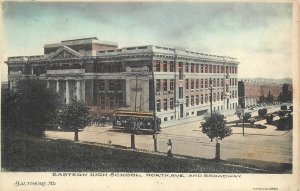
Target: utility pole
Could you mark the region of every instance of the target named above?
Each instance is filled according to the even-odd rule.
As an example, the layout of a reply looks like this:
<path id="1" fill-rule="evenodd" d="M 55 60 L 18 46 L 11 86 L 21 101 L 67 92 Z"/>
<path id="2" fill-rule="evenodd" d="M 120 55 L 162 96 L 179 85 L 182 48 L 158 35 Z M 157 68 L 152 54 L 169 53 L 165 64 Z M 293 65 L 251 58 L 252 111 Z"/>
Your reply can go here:
<path id="1" fill-rule="evenodd" d="M 136 81 L 135 94 L 135 113 L 137 110 L 137 85 L 138 73 L 136 73 Z"/>
<path id="2" fill-rule="evenodd" d="M 209 88 L 210 86 L 210 108 L 211 118 L 212 116 L 212 95 L 213 97 L 212 92 L 213 86 L 212 88 L 212 83 L 211 76 L 209 81 L 210 83 Z"/>
<path id="3" fill-rule="evenodd" d="M 152 62 L 152 78 L 153 82 L 152 86 L 153 100 L 152 102 L 153 106 L 153 134 L 154 147 L 154 151 L 156 152 L 158 151 L 157 148 L 157 127 L 156 110 L 156 103 L 155 94 L 156 96 L 155 91 L 155 86 L 154 71 L 153 72 L 154 68 L 153 59 Z"/>

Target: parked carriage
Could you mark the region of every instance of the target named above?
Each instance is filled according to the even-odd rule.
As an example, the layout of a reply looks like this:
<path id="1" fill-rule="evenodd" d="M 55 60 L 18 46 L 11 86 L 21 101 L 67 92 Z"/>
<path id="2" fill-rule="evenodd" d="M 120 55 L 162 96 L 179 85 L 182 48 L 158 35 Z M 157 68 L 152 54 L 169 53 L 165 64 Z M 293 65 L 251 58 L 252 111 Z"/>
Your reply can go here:
<path id="1" fill-rule="evenodd" d="M 124 110 L 117 110 L 113 117 L 113 128 L 117 129 L 121 129 L 127 132 L 133 132 L 137 134 L 138 134 L 142 132 L 154 133 L 155 132 L 154 125 L 154 120 L 153 113 L 149 112 L 136 112 Z M 160 129 L 160 125 L 161 121 L 160 118 L 156 117 L 156 130 L 159 131 Z"/>

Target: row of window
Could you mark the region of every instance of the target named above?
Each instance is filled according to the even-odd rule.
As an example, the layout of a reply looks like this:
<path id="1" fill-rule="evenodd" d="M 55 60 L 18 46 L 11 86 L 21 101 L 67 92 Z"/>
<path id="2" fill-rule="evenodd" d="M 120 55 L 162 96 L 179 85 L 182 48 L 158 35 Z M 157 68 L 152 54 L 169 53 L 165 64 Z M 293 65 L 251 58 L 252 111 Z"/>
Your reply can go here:
<path id="1" fill-rule="evenodd" d="M 237 66 L 226 66 L 220 65 L 202 64 L 190 63 L 186 63 L 184 66 L 184 71 L 187 73 L 222 73 L 237 74 Z M 175 65 L 173 61 L 168 62 L 164 60 L 162 64 L 160 61 L 156 61 L 154 64 L 154 71 L 157 72 L 175 72 Z M 179 67 L 179 71 L 183 69 L 183 63 L 181 62 L 179 62 L 178 67 Z"/>
<path id="2" fill-rule="evenodd" d="M 210 81 L 209 79 L 186 79 L 185 82 L 185 89 L 191 89 L 208 88 L 210 83 L 212 84 L 212 87 L 219 87 L 224 86 L 226 80 L 217 78 L 216 80 L 215 78 Z M 157 79 L 156 82 L 156 92 L 167 91 L 174 91 L 174 80 L 172 79 L 169 80 L 165 79 Z M 230 86 L 237 86 L 237 78 L 230 78 L 229 83 Z M 169 87 L 168 85 L 169 83 Z"/>
<path id="3" fill-rule="evenodd" d="M 99 91 L 106 91 L 104 90 L 113 91 L 121 91 L 123 86 L 123 80 L 99 80 L 98 83 Z"/>
<path id="4" fill-rule="evenodd" d="M 100 99 L 100 103 L 99 104 L 101 109 L 116 109 L 124 106 L 124 102 L 122 97 L 120 97 L 116 99 L 112 97 L 111 97 L 107 99 L 109 100 L 105 99 L 105 97 L 101 97 Z"/>
<path id="5" fill-rule="evenodd" d="M 213 87 L 220 87 L 225 85 L 225 81 L 226 80 L 217 78 L 218 79 L 212 78 L 214 79 L 186 79 L 185 82 L 185 88 L 188 89 L 192 89 L 207 88 L 211 85 Z M 230 78 L 229 81 L 229 85 L 232 86 L 237 86 L 237 78 Z"/>
<path id="6" fill-rule="evenodd" d="M 186 96 L 186 107 L 193 106 L 210 102 L 210 94 L 202 94 L 199 96 L 200 95 L 190 96 Z M 162 104 L 163 102 L 162 109 L 167 112 L 168 108 L 171 110 L 174 108 L 174 99 L 172 98 L 168 99 L 163 99 Z M 219 93 L 213 93 L 212 101 L 214 102 L 219 101 L 224 99 L 223 92 Z M 156 106 L 157 112 L 160 112 L 161 110 L 161 99 L 158 99 L 156 102 Z M 237 98 L 237 91 L 234 91 L 230 92 L 230 99 L 233 98 Z"/>

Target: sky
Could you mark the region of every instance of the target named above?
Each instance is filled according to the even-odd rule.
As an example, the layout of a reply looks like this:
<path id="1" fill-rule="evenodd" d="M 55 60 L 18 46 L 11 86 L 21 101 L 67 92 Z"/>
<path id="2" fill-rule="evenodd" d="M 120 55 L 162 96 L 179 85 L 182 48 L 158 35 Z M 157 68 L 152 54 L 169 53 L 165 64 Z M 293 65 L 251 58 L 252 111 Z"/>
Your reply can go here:
<path id="1" fill-rule="evenodd" d="M 197 2 L 181 3 L 144 3 L 86 3 L 36 2 L 3 2 L 2 7 L 3 42 L 4 60 L 9 56 L 20 56 L 39 55 L 43 54 L 43 46 L 47 43 L 57 43 L 64 40 L 97 36 L 99 40 L 118 42 L 119 47 L 145 45 L 156 45 L 172 47 L 182 47 L 188 50 L 218 55 L 236 57 L 240 63 L 239 68 L 239 78 L 263 77 L 268 78 L 281 78 L 292 77 L 292 3 L 201 3 Z M 1 80 L 7 80 L 7 65 L 1 62 Z"/>

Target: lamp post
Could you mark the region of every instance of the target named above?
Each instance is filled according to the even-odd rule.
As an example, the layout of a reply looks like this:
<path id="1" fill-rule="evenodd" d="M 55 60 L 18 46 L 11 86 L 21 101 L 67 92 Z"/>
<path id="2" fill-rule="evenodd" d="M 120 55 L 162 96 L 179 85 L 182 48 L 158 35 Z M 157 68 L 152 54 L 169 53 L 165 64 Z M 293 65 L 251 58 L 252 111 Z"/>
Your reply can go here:
<path id="1" fill-rule="evenodd" d="M 241 117 L 242 117 L 243 131 L 243 137 L 244 135 L 244 108 L 242 108 Z"/>
<path id="2" fill-rule="evenodd" d="M 135 94 L 135 113 L 137 110 L 137 88 L 138 84 L 137 83 L 138 77 L 138 73 L 136 73 L 136 81 Z"/>
<path id="3" fill-rule="evenodd" d="M 213 91 L 211 76 L 209 82 L 210 83 L 209 88 L 210 86 L 210 112 L 212 118 L 212 95 L 213 97 L 212 93 L 212 89 Z"/>

